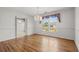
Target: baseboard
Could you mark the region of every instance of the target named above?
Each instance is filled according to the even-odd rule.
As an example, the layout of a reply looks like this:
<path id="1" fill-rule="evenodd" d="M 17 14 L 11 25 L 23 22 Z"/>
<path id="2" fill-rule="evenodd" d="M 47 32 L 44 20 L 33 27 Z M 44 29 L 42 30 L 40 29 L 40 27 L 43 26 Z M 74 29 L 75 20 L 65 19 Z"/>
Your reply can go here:
<path id="1" fill-rule="evenodd" d="M 13 37 L 5 39 L 4 39 L 0 41 L 1 42 L 7 41 L 10 40 L 15 39 L 17 37 Z"/>
<path id="2" fill-rule="evenodd" d="M 41 35 L 50 37 L 62 39 L 73 40 L 71 39 L 60 37 L 53 36 L 41 34 L 35 33 L 35 35 Z"/>
<path id="3" fill-rule="evenodd" d="M 30 36 L 35 34 L 31 34 L 29 35 L 25 35 L 20 37 L 16 37 L 15 35 L 15 37 L 11 37 L 6 39 L 1 40 L 0 42 L 9 41 L 9 40 L 18 39 L 25 36 Z"/>
<path id="4" fill-rule="evenodd" d="M 51 36 L 42 34 L 32 33 L 34 34 L 26 35 L 22 36 L 22 37 L 27 36 L 37 35 L 41 35 L 50 37 L 62 39 L 72 40 L 70 39 L 59 37 Z M 12 38 L 4 40 L 2 40 L 5 41 L 14 39 L 18 38 L 17 39 L 21 37 L 18 37 L 12 37 Z M 2 41 L 1 41 L 1 42 L 2 42 Z"/>

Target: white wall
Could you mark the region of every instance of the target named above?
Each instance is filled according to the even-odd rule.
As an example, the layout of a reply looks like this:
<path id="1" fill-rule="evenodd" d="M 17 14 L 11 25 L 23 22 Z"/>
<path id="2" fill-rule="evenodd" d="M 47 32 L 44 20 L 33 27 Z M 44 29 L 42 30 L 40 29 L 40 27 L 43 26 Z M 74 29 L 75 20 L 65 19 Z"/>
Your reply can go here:
<path id="1" fill-rule="evenodd" d="M 46 32 L 42 31 L 41 24 L 40 26 L 39 21 L 36 21 L 36 22 L 35 26 L 36 24 L 35 29 L 35 33 L 40 34 L 52 36 L 59 37 L 61 37 L 73 40 L 75 39 L 75 32 L 74 25 L 75 27 L 74 20 L 75 17 L 74 12 L 74 8 L 67 8 L 65 9 L 53 12 L 48 13 L 47 15 L 51 14 L 60 13 L 61 15 L 61 23 L 57 23 L 56 25 L 57 29 L 57 32 L 51 32 L 53 33 L 49 32 Z"/>
<path id="2" fill-rule="evenodd" d="M 26 35 L 30 35 L 34 34 L 34 18 L 33 17 L 29 17 L 31 18 L 27 19 L 26 23 L 27 27 L 26 25 L 27 29 L 26 27 L 27 32 L 26 30 Z"/>
<path id="3" fill-rule="evenodd" d="M 78 6 L 75 10 L 75 20 L 76 18 L 75 23 L 75 35 L 76 33 L 75 41 L 76 45 L 79 51 L 79 8 Z"/>
<path id="4" fill-rule="evenodd" d="M 17 16 L 21 18 L 22 17 L 30 20 L 31 19 L 32 21 L 32 17 L 28 16 L 27 15 L 22 13 L 18 11 L 10 10 L 6 8 L 0 8 L 0 41 L 4 41 L 10 39 L 15 38 L 15 16 Z M 26 22 L 26 29 L 27 27 L 27 20 Z M 26 35 L 27 33 L 27 28 L 26 30 Z M 31 32 L 28 33 L 31 34 L 33 32 L 29 33 Z M 31 29 L 30 31 L 32 31 Z"/>

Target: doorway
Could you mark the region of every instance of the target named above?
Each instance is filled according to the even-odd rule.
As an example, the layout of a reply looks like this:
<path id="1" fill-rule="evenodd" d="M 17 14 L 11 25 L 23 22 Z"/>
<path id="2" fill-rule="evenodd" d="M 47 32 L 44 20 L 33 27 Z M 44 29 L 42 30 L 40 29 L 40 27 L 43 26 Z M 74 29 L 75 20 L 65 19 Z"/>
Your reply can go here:
<path id="1" fill-rule="evenodd" d="M 25 36 L 25 18 L 21 18 L 15 17 L 15 35 L 16 37 L 20 37 Z"/>

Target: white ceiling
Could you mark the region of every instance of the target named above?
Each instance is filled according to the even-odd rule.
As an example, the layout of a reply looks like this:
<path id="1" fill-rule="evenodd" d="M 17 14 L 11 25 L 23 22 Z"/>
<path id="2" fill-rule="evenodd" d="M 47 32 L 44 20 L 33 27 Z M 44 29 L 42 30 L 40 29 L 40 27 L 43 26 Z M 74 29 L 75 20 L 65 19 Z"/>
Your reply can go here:
<path id="1" fill-rule="evenodd" d="M 31 16 L 32 16 L 45 13 L 45 12 L 49 12 L 59 10 L 65 8 L 63 7 L 8 7 L 8 9 L 16 10 L 27 14 Z"/>

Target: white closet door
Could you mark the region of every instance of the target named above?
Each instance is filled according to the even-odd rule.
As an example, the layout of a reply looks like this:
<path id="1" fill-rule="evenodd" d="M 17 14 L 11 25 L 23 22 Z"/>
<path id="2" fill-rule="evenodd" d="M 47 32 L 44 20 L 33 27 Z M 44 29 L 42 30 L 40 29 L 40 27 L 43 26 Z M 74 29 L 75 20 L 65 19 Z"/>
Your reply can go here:
<path id="1" fill-rule="evenodd" d="M 21 20 L 17 20 L 17 37 L 21 37 L 25 35 L 25 27 L 24 29 L 25 25 L 25 22 Z"/>

